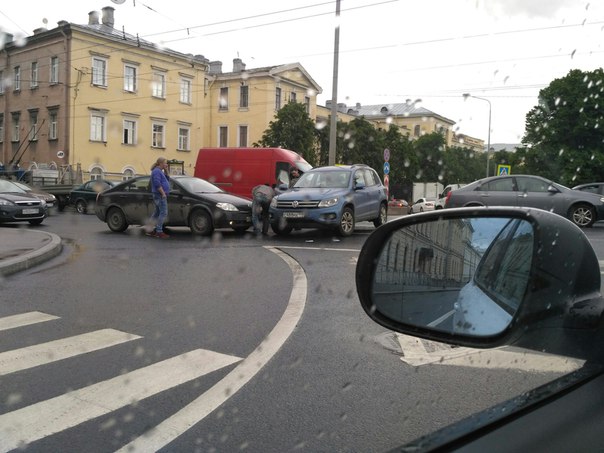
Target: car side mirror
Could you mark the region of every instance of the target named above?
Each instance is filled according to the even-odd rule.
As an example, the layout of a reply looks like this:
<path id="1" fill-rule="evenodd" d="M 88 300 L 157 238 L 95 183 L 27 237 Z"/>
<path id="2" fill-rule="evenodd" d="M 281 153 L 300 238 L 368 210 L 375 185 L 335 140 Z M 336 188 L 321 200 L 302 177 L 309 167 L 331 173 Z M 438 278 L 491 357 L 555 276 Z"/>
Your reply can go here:
<path id="1" fill-rule="evenodd" d="M 431 340 L 472 347 L 483 348 L 513 345 L 530 349 L 585 358 L 604 353 L 596 351 L 594 339 L 603 329 L 604 300 L 600 294 L 600 276 L 599 263 L 593 249 L 580 229 L 563 217 L 546 211 L 524 208 L 461 208 L 427 213 L 420 217 L 412 216 L 389 222 L 373 232 L 365 243 L 359 256 L 356 272 L 357 291 L 364 310 L 375 321 L 391 330 Z"/>
<path id="2" fill-rule="evenodd" d="M 354 190 L 361 190 L 366 188 L 365 184 L 361 182 L 355 182 Z"/>

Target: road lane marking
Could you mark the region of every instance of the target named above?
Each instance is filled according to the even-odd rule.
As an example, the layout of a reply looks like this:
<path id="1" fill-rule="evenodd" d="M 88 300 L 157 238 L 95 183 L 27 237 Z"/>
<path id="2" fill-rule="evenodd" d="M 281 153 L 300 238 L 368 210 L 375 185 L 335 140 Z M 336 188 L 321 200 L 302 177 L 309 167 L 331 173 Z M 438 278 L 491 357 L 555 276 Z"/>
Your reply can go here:
<path id="1" fill-rule="evenodd" d="M 0 318 L 0 331 L 16 328 L 52 320 L 61 319 L 57 316 L 51 315 L 36 311 L 34 311 Z"/>
<path id="2" fill-rule="evenodd" d="M 130 443 L 121 448 L 118 452 L 129 453 L 136 451 L 158 451 L 174 440 L 203 419 L 225 402 L 258 373 L 279 350 L 292 333 L 300 319 L 304 309 L 307 295 L 307 279 L 303 268 L 291 257 L 277 248 L 266 246 L 265 248 L 274 253 L 286 262 L 292 271 L 293 285 L 288 304 L 282 316 L 273 329 L 254 351 L 224 378 L 210 389 L 175 414 Z"/>
<path id="3" fill-rule="evenodd" d="M 278 246 L 279 249 L 287 249 L 308 250 L 331 251 L 347 252 L 360 253 L 360 249 L 333 248 L 325 247 L 315 247 L 293 246 Z"/>
<path id="4" fill-rule="evenodd" d="M 121 408 L 240 361 L 240 358 L 202 349 L 198 349 L 78 390 L 7 413 L 0 416 L 0 451 L 4 452 L 23 447 L 32 442 L 78 425 Z"/>
<path id="5" fill-rule="evenodd" d="M 111 329 L 104 329 L 96 331 L 27 347 L 0 353 L 0 376 L 61 360 L 138 339 L 143 337 Z"/>
<path id="6" fill-rule="evenodd" d="M 447 344 L 426 340 L 411 336 L 400 334 L 395 334 L 403 354 L 402 361 L 416 367 L 430 364 L 439 365 L 448 365 L 496 369 L 511 369 L 534 372 L 550 372 L 569 373 L 581 367 L 585 361 L 566 357 L 528 351 L 513 350 L 505 347 L 490 349 L 479 349 L 464 347 L 455 347 Z"/>

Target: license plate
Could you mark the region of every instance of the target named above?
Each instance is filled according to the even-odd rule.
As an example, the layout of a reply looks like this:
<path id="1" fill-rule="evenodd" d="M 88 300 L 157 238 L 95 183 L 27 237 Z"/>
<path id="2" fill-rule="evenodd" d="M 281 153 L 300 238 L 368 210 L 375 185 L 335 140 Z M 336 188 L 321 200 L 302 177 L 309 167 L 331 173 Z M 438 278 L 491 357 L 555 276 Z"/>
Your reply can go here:
<path id="1" fill-rule="evenodd" d="M 38 214 L 39 212 L 39 210 L 37 209 L 26 209 L 28 208 L 22 210 L 23 215 L 24 214 Z"/>
<path id="2" fill-rule="evenodd" d="M 285 212 L 283 215 L 284 218 L 302 218 L 304 217 L 304 213 L 302 212 Z"/>

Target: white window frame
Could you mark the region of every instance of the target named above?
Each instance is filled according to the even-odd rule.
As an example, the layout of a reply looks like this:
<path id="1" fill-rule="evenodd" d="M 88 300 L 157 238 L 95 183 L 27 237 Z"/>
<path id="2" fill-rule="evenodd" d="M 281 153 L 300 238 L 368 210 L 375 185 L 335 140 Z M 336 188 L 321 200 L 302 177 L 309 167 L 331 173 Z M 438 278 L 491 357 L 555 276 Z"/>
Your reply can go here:
<path id="1" fill-rule="evenodd" d="M 11 117 L 12 135 L 11 141 L 14 142 L 19 142 L 20 140 L 20 113 L 12 113 Z"/>
<path id="2" fill-rule="evenodd" d="M 136 93 L 138 89 L 138 66 L 130 64 L 124 64 L 124 85 L 123 89 L 127 92 Z M 131 72 L 129 75 L 129 70 Z"/>
<path id="3" fill-rule="evenodd" d="M 21 89 L 21 70 L 20 66 L 15 66 L 14 69 L 14 74 L 13 87 L 14 91 L 20 91 Z"/>
<path id="4" fill-rule="evenodd" d="M 190 127 L 181 125 L 178 125 L 178 148 L 176 148 L 180 151 L 191 151 L 190 144 Z"/>
<path id="5" fill-rule="evenodd" d="M 102 112 L 96 111 L 90 112 L 90 141 L 95 142 L 106 142 L 106 115 Z"/>
<path id="6" fill-rule="evenodd" d="M 248 147 L 249 133 L 249 129 L 248 125 L 239 125 L 238 128 L 238 146 L 241 147 Z M 242 131 L 246 131 L 243 134 Z"/>
<path id="7" fill-rule="evenodd" d="M 50 58 L 50 69 L 49 80 L 50 84 L 55 84 L 59 83 L 59 58 L 55 56 Z"/>
<path id="8" fill-rule="evenodd" d="M 56 110 L 51 110 L 53 111 L 49 111 L 49 129 L 48 136 L 49 140 L 56 140 L 58 136 L 58 111 Z"/>
<path id="9" fill-rule="evenodd" d="M 37 110 L 33 110 L 29 112 L 30 127 L 29 140 L 32 141 L 37 141 L 38 139 L 38 123 L 39 113 Z"/>
<path id="10" fill-rule="evenodd" d="M 229 98 L 229 88 L 227 87 L 222 87 L 220 88 L 219 97 L 219 111 L 228 111 L 229 103 L 228 96 Z"/>
<path id="11" fill-rule="evenodd" d="M 186 104 L 192 104 L 192 81 L 187 78 L 181 78 L 180 83 L 180 102 Z"/>
<path id="12" fill-rule="evenodd" d="M 30 87 L 33 88 L 37 88 L 38 86 L 38 62 L 34 60 L 31 64 L 31 72 Z"/>
<path id="13" fill-rule="evenodd" d="M 277 110 L 277 111 L 281 109 L 282 101 L 282 90 L 280 87 L 276 87 L 275 94 L 275 110 Z"/>
<path id="14" fill-rule="evenodd" d="M 152 123 L 152 133 L 151 146 L 154 148 L 165 148 L 166 125 L 162 122 L 156 121 Z"/>
<path id="15" fill-rule="evenodd" d="M 220 126 L 218 127 L 217 146 L 220 147 L 228 147 L 228 126 Z"/>
<path id="16" fill-rule="evenodd" d="M 152 96 L 155 98 L 166 99 L 166 75 L 165 73 L 157 71 L 153 73 L 152 92 Z"/>
<path id="17" fill-rule="evenodd" d="M 290 97 L 289 102 L 297 102 L 297 95 L 295 91 L 291 91 L 293 92 L 290 92 Z"/>
<path id="18" fill-rule="evenodd" d="M 107 87 L 107 73 L 108 63 L 106 58 L 102 58 L 97 56 L 92 56 L 92 85 L 96 86 Z"/>
<path id="19" fill-rule="evenodd" d="M 104 172 L 102 168 L 97 166 L 90 170 L 90 181 L 104 179 Z"/>
<path id="20" fill-rule="evenodd" d="M 129 145 L 137 145 L 137 120 L 130 118 L 124 118 L 123 123 L 122 144 Z"/>
<path id="21" fill-rule="evenodd" d="M 247 85 L 241 85 L 240 88 L 240 100 L 239 107 L 245 109 L 249 108 L 249 86 Z"/>
<path id="22" fill-rule="evenodd" d="M 1 71 L 0 69 L 0 95 L 3 94 L 4 94 L 5 86 L 4 75 L 4 71 Z"/>
<path id="23" fill-rule="evenodd" d="M 0 113 L 0 143 L 3 143 L 4 141 L 4 114 Z"/>
<path id="24" fill-rule="evenodd" d="M 129 168 L 128 168 L 124 170 L 122 176 L 122 181 L 126 181 L 135 177 L 136 175 L 133 169 Z"/>

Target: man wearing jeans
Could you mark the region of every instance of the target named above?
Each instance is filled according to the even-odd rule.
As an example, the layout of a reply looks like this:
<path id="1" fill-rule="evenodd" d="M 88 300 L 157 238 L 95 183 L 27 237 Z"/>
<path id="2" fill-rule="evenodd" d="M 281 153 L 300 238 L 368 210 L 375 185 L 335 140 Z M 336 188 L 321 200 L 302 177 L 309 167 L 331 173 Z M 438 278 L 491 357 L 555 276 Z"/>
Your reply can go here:
<path id="1" fill-rule="evenodd" d="M 155 225 L 155 229 L 148 232 L 146 234 L 164 239 L 170 236 L 163 232 L 163 224 L 167 216 L 167 196 L 169 192 L 169 183 L 166 171 L 168 166 L 167 159 L 163 157 L 159 157 L 152 167 L 151 176 L 151 188 L 153 200 L 156 209 L 151 217 L 151 223 Z"/>

